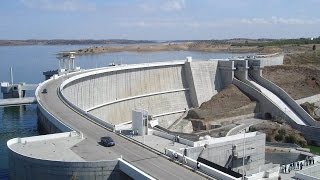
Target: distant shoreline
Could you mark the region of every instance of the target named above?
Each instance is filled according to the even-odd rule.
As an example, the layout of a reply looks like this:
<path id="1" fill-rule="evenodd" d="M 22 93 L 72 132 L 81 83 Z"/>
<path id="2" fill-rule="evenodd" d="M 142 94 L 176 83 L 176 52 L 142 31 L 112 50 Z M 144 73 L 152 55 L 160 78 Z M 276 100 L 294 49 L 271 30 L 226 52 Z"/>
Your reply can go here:
<path id="1" fill-rule="evenodd" d="M 0 40 L 0 46 L 13 46 L 32 45 L 98 45 L 117 44 L 135 44 L 152 43 L 156 43 L 156 41 L 142 40 L 130 40 L 120 39 L 100 40 L 93 40 L 89 39 L 85 40 L 66 40 L 62 39 L 44 40 L 31 39 L 29 40 Z"/>
<path id="2" fill-rule="evenodd" d="M 125 52 L 123 51 L 132 52 L 149 52 L 172 51 L 184 51 L 207 52 L 236 53 L 297 53 L 313 49 L 313 45 L 319 47 L 320 43 L 320 38 L 312 39 L 301 38 L 299 39 L 249 39 L 240 38 L 236 39 L 216 40 L 184 40 L 162 41 L 164 42 L 149 40 L 133 40 L 119 39 L 97 40 L 88 39 L 78 40 L 66 40 L 62 39 L 44 40 L 0 40 L 0 46 L 11 46 L 34 45 L 84 45 L 88 46 L 87 48 L 75 49 L 70 49 L 70 51 L 75 51 L 79 55 L 90 55 L 100 53 Z"/>
<path id="3" fill-rule="evenodd" d="M 226 44 L 221 44 L 209 45 L 205 43 L 201 44 L 193 43 L 160 43 L 156 44 L 136 44 L 132 45 L 112 46 L 97 46 L 75 50 L 74 51 L 79 55 L 86 55 L 102 53 L 125 52 L 123 51 L 130 52 L 150 52 L 173 51 L 188 51 L 207 52 L 211 52 L 234 53 L 271 53 L 282 52 L 282 49 L 275 47 L 268 47 L 246 46 L 234 46 Z"/>

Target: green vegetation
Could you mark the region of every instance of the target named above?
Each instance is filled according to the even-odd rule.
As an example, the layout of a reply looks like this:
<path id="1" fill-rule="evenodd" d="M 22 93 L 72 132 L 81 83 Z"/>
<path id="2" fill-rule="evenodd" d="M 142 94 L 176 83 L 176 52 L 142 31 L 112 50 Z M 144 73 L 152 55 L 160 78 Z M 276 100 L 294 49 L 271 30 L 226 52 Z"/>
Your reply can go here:
<path id="1" fill-rule="evenodd" d="M 278 131 L 279 135 L 285 136 L 286 134 L 286 130 L 284 129 L 279 129 Z"/>
<path id="2" fill-rule="evenodd" d="M 305 147 L 308 148 L 309 148 L 311 152 L 312 153 L 316 154 L 320 154 L 320 147 L 318 146 L 309 145 Z"/>
<path id="3" fill-rule="evenodd" d="M 233 43 L 230 45 L 235 46 L 256 46 L 261 47 L 270 46 L 274 46 L 291 45 L 296 45 L 298 46 L 308 44 L 320 44 L 320 37 L 312 39 L 308 38 L 290 39 L 268 40 L 270 41 L 256 41 L 250 42 L 246 41 L 243 43 L 239 42 Z M 316 48 L 314 45 L 313 50 L 317 49 Z"/>
<path id="4" fill-rule="evenodd" d="M 280 134 L 277 134 L 274 138 L 277 142 L 278 140 L 278 142 L 283 140 L 284 138 L 284 136 Z"/>
<path id="5" fill-rule="evenodd" d="M 313 114 L 317 107 L 314 103 L 304 102 L 306 103 L 301 104 L 301 107 L 307 112 L 311 115 Z"/>

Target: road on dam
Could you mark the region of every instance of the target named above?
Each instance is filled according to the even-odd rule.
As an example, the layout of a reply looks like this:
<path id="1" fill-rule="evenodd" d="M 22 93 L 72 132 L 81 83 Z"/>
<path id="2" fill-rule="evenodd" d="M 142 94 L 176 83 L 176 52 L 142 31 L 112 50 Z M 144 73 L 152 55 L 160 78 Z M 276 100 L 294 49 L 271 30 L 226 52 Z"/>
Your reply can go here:
<path id="1" fill-rule="evenodd" d="M 73 129 L 84 134 L 85 139 L 72 148 L 73 151 L 85 160 L 90 161 L 111 160 L 121 157 L 146 173 L 157 179 L 206 179 L 206 178 L 190 170 L 170 161 L 163 157 L 136 144 L 112 132 L 111 132 L 96 124 L 69 108 L 58 96 L 58 89 L 60 85 L 66 77 L 62 77 L 58 79 L 50 81 L 42 86 L 39 92 L 46 88 L 49 92 L 45 93 L 39 93 L 40 100 L 42 105 L 46 109 L 58 119 Z M 104 147 L 98 144 L 101 136 L 111 136 L 117 144 L 112 147 Z"/>

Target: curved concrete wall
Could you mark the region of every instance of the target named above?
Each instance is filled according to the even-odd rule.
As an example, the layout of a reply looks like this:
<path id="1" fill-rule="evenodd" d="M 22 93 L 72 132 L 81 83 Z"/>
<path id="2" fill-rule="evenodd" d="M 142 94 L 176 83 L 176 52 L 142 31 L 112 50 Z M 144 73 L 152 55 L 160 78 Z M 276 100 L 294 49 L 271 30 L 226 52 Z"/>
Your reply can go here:
<path id="1" fill-rule="evenodd" d="M 150 111 L 148 112 L 153 115 L 156 115 L 168 112 L 180 111 L 185 109 L 189 107 L 187 100 L 187 92 L 174 92 L 176 93 L 171 93 L 152 96 L 150 97 L 146 97 L 124 101 L 110 105 L 106 106 L 90 111 L 89 113 L 101 119 L 107 120 L 109 122 L 113 124 L 117 124 L 125 122 L 130 121 L 132 117 L 132 110 L 141 107 L 143 107 Z M 166 121 L 162 119 L 169 115 L 157 117 L 160 121 L 159 123 L 164 127 L 166 127 Z M 176 118 L 170 121 L 174 121 Z M 181 117 L 181 113 L 180 114 Z"/>
<path id="2" fill-rule="evenodd" d="M 184 61 L 175 61 L 177 62 L 156 63 L 122 66 L 104 69 L 81 74 L 73 77 L 65 81 L 61 86 L 62 94 L 70 103 L 91 115 L 112 124 L 119 124 L 131 121 L 131 114 L 133 109 L 146 109 L 151 114 L 158 117 L 160 124 L 165 127 L 169 126 L 175 120 L 181 116 L 184 110 L 191 107 L 188 83 L 186 77 L 184 65 Z"/>
<path id="3" fill-rule="evenodd" d="M 118 159 L 110 161 L 85 162 L 55 161 L 43 159 L 38 159 L 31 156 L 23 155 L 15 151 L 10 147 L 13 145 L 25 141 L 36 141 L 42 138 L 48 139 L 57 138 L 65 136 L 69 136 L 69 133 L 60 133 L 60 134 L 23 138 L 22 139 L 18 138 L 12 139 L 7 142 L 8 151 L 9 159 L 9 168 L 10 170 L 9 175 L 10 179 L 15 180 L 15 179 L 20 180 L 42 180 L 44 179 L 49 180 L 53 180 L 57 179 L 61 180 L 80 179 L 78 180 L 93 179 L 97 180 L 102 179 L 131 179 L 126 174 L 122 173 L 118 166 Z"/>
<path id="4" fill-rule="evenodd" d="M 179 64 L 174 64 L 170 66 L 148 67 L 148 66 L 136 68 L 134 66 L 121 69 L 115 68 L 110 68 L 109 71 L 93 73 L 88 74 L 88 76 L 82 77 L 69 83 L 64 87 L 63 94 L 74 104 L 80 108 L 85 110 L 102 104 L 120 99 L 156 92 L 187 88 L 187 83 L 185 82 L 183 65 Z"/>

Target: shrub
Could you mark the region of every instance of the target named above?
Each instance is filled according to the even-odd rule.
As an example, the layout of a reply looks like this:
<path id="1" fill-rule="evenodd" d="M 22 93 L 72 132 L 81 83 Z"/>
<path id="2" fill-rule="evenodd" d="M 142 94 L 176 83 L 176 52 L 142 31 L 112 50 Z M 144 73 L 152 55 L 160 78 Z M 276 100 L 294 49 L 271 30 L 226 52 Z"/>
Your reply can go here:
<path id="1" fill-rule="evenodd" d="M 298 145 L 300 145 L 302 147 L 306 147 L 307 146 L 307 142 L 304 140 L 300 140 L 298 141 Z"/>
<path id="2" fill-rule="evenodd" d="M 266 135 L 266 140 L 267 142 L 271 142 L 271 136 L 270 135 Z"/>
<path id="3" fill-rule="evenodd" d="M 297 137 L 295 135 L 291 134 L 290 135 L 285 137 L 285 142 L 288 143 L 293 143 L 297 144 Z"/>
<path id="4" fill-rule="evenodd" d="M 278 131 L 279 135 L 284 136 L 286 135 L 286 130 L 284 129 L 279 129 Z M 282 136 L 282 138 L 283 138 L 283 137 Z"/>
<path id="5" fill-rule="evenodd" d="M 282 134 L 277 134 L 274 139 L 279 142 L 280 141 L 282 141 L 284 137 Z"/>
<path id="6" fill-rule="evenodd" d="M 257 128 L 253 126 L 251 126 L 250 128 L 249 126 L 249 131 L 252 132 L 258 131 L 257 130 Z"/>

